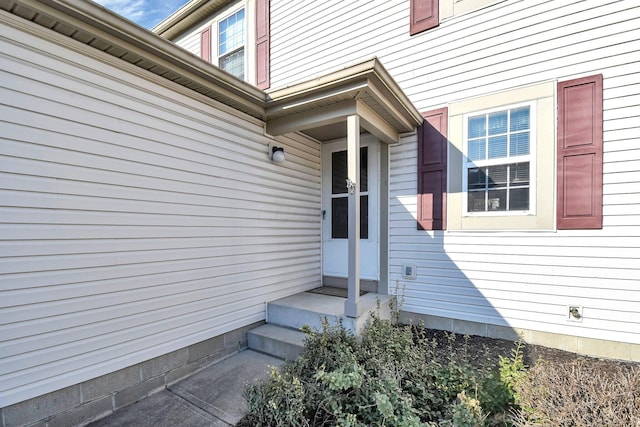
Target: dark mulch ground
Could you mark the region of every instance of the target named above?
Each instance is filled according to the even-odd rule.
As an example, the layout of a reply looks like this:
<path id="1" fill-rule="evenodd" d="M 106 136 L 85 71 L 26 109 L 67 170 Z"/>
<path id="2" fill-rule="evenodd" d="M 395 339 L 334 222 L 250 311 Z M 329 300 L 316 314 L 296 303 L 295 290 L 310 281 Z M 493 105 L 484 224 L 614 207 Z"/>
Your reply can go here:
<path id="1" fill-rule="evenodd" d="M 538 345 L 525 344 L 523 350 L 524 360 L 525 366 L 531 366 L 540 359 L 554 363 L 570 362 L 580 360 L 593 365 L 594 369 L 606 370 L 615 368 L 636 366 L 640 365 L 640 363 L 583 356 L 570 352 Z M 454 334 L 453 348 L 459 351 L 463 348 L 466 339 L 468 350 L 474 361 L 474 353 L 479 356 L 484 355 L 486 349 L 489 357 L 497 363 L 500 355 L 507 357 L 512 356 L 512 351 L 515 347 L 515 343 L 511 341 L 477 336 L 466 336 Z M 435 339 L 438 343 L 438 348 L 443 352 L 449 351 L 450 335 L 452 334 L 443 331 L 431 329 L 425 329 L 426 336 L 430 339 Z"/>

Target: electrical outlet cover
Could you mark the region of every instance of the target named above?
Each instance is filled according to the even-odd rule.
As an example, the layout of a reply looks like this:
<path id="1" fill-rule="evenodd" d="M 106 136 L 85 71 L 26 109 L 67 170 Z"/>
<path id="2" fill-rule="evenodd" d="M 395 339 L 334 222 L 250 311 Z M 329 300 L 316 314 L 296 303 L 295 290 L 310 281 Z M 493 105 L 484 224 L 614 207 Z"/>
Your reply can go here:
<path id="1" fill-rule="evenodd" d="M 416 278 L 416 268 L 415 264 L 403 264 L 402 267 L 402 278 L 405 279 L 410 279 L 412 280 Z"/>

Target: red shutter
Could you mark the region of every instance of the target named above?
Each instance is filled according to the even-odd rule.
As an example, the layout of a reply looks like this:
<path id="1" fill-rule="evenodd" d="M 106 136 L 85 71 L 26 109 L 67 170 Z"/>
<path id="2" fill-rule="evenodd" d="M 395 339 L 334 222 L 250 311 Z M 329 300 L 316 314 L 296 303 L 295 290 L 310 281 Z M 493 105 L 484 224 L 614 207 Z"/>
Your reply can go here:
<path id="1" fill-rule="evenodd" d="M 261 89 L 266 89 L 270 87 L 270 0 L 256 0 L 256 86 Z"/>
<path id="2" fill-rule="evenodd" d="M 208 62 L 211 62 L 211 28 L 205 28 L 201 33 L 201 58 Z"/>
<path id="3" fill-rule="evenodd" d="M 447 127 L 448 109 L 445 107 L 440 109 L 422 113 L 425 120 L 418 130 L 418 205 L 417 209 L 418 219 L 418 229 L 425 230 L 446 230 L 446 195 L 447 161 Z"/>
<path id="4" fill-rule="evenodd" d="M 410 0 L 410 36 L 418 33 L 439 26 L 439 0 Z"/>
<path id="5" fill-rule="evenodd" d="M 603 121 L 603 79 L 602 74 L 573 80 L 558 83 L 558 138 L 557 171 L 558 188 L 557 195 L 557 229 L 602 229 Z"/>

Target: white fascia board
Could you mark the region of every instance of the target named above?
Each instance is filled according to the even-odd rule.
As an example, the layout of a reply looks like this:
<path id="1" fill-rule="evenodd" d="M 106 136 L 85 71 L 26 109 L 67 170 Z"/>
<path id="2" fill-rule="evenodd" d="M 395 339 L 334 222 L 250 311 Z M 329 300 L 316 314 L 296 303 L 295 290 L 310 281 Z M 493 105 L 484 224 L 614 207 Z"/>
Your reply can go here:
<path id="1" fill-rule="evenodd" d="M 388 144 L 394 144 L 399 142 L 399 132 L 377 114 L 362 101 L 358 100 L 356 103 L 356 113 L 360 118 L 361 127 L 365 129 L 382 141 Z"/>
<path id="2" fill-rule="evenodd" d="M 386 69 L 378 59 L 374 63 L 374 74 L 378 83 L 371 83 L 371 88 L 385 88 L 387 102 L 385 103 L 388 105 L 392 103 L 396 105 L 396 109 L 398 117 L 406 117 L 413 127 L 422 123 L 423 119 L 420 113 Z M 382 93 L 379 89 L 377 93 Z"/>

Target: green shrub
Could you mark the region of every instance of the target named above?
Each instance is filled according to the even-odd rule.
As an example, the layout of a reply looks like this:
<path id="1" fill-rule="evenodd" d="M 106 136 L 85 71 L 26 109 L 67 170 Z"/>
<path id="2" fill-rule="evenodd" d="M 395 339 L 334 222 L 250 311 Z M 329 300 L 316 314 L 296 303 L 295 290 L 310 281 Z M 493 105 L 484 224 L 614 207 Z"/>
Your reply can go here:
<path id="1" fill-rule="evenodd" d="M 480 406 L 480 401 L 474 398 L 467 397 L 466 393 L 463 391 L 458 394 L 458 400 L 453 407 L 453 414 L 452 425 L 456 427 L 474 427 L 481 426 L 485 424 L 486 415 L 483 412 L 481 404 Z"/>
<path id="2" fill-rule="evenodd" d="M 305 390 L 300 380 L 286 367 L 281 371 L 276 368 L 272 368 L 269 380 L 258 386 L 249 386 L 245 394 L 251 416 L 251 425 L 262 426 L 272 425 L 297 427 L 310 425 L 308 421 L 299 415 L 304 412 L 305 404 Z"/>
<path id="3" fill-rule="evenodd" d="M 246 393 L 250 411 L 241 425 L 264 426 L 420 426 L 470 426 L 497 425 L 495 414 L 504 414 L 513 402 L 512 386 L 503 384 L 502 378 L 515 378 L 521 362 L 515 355 L 520 353 L 519 347 L 514 356 L 514 362 L 503 361 L 502 371 L 486 355 L 470 354 L 466 337 L 464 343 L 456 343 L 456 334 L 448 334 L 446 348 L 442 348 L 434 339 L 428 339 L 423 327 L 401 326 L 375 317 L 358 339 L 341 325 L 331 326 L 325 321 L 321 332 L 305 329 L 307 336 L 303 353 L 296 361 L 287 362 L 280 371 L 274 371 L 269 379 L 260 384 L 248 387 Z"/>
<path id="4" fill-rule="evenodd" d="M 518 398 L 515 388 L 525 374 L 526 370 L 523 351 L 524 345 L 522 341 L 518 341 L 511 352 L 511 357 L 506 357 L 499 354 L 499 370 L 491 369 L 484 371 L 482 384 L 478 392 L 478 397 L 485 413 L 494 415 L 487 422 L 492 425 L 509 425 L 509 412 L 517 408 Z"/>

